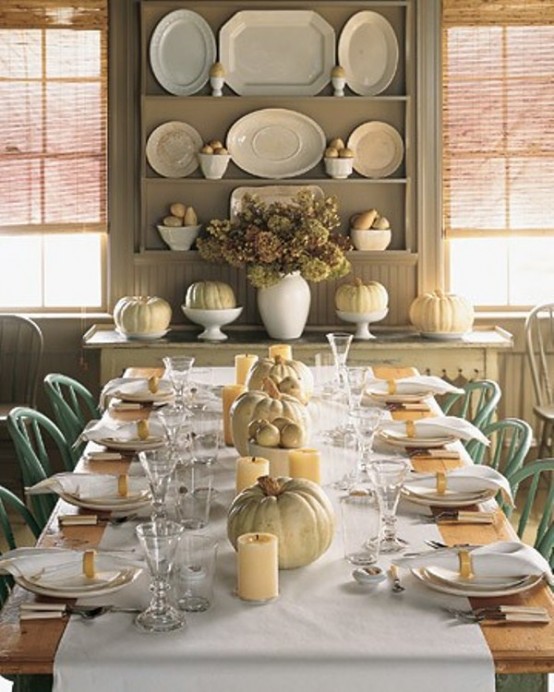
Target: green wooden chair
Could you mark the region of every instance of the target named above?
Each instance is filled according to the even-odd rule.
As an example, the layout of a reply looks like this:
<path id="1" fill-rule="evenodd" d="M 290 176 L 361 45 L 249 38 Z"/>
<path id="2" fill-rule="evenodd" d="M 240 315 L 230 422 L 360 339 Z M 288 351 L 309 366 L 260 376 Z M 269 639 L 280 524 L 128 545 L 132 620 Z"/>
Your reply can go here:
<path id="1" fill-rule="evenodd" d="M 53 410 L 56 423 L 71 446 L 74 460 L 77 461 L 83 452 L 86 442 L 77 443 L 78 438 L 86 424 L 92 419 L 99 419 L 101 415 L 93 395 L 82 383 L 68 376 L 57 373 L 51 373 L 46 375 L 43 381 L 45 391 Z"/>
<path id="2" fill-rule="evenodd" d="M 508 418 L 490 423 L 482 428 L 482 432 L 491 442 L 490 448 L 476 440 L 472 440 L 467 443 L 466 448 L 474 463 L 488 465 L 503 473 L 508 478 L 522 466 L 531 445 L 533 436 L 533 430 L 527 422 L 516 418 Z"/>
<path id="3" fill-rule="evenodd" d="M 465 394 L 451 394 L 447 396 L 441 405 L 445 415 L 456 415 L 469 421 L 481 430 L 491 422 L 502 394 L 499 386 L 494 380 L 473 380 L 463 386 Z"/>
<path id="4" fill-rule="evenodd" d="M 534 546 L 549 562 L 554 569 L 554 458 L 547 458 L 532 462 L 515 472 L 510 479 L 512 490 L 520 516 L 517 528 L 518 535 L 522 538 L 532 515 L 537 515 L 538 524 L 533 543 Z M 522 488 L 521 483 L 529 479 L 530 483 Z"/>
<path id="5" fill-rule="evenodd" d="M 61 431 L 47 416 L 36 410 L 25 407 L 15 407 L 8 415 L 8 431 L 14 444 L 21 471 L 24 486 L 29 487 L 52 475 L 54 471 L 50 456 L 54 450 L 59 456 L 65 471 L 72 471 L 74 467 L 74 460 L 71 448 Z M 44 527 L 54 507 L 56 499 L 53 495 L 33 495 L 30 499 L 33 513 L 40 526 Z"/>

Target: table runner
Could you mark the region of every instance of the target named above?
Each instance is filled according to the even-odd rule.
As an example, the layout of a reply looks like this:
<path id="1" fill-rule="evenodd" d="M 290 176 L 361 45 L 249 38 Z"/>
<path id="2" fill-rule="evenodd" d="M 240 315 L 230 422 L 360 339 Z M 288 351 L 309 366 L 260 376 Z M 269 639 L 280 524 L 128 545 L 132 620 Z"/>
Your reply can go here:
<path id="1" fill-rule="evenodd" d="M 406 590 L 400 595 L 392 594 L 388 580 L 371 592 L 351 580 L 352 567 L 344 560 L 340 529 L 329 551 L 313 564 L 300 569 L 280 572 L 280 598 L 264 607 L 246 604 L 233 595 L 236 579 L 235 554 L 226 538 L 225 525 L 226 508 L 233 496 L 235 450 L 223 451 L 217 469 L 216 483 L 219 492 L 208 531 L 220 540 L 214 603 L 207 613 L 187 614 L 188 627 L 183 631 L 163 635 L 141 634 L 133 627 L 132 616 L 112 613 L 87 624 L 74 617 L 65 631 L 54 664 L 54 692 L 133 691 L 170 690 L 243 692 L 255 684 L 267 692 L 335 692 L 339 689 L 369 689 L 381 692 L 445 690 L 449 692 L 492 692 L 494 688 L 494 664 L 479 625 L 454 625 L 440 609 L 440 605 L 467 606 L 467 599 L 430 591 L 407 572 L 401 574 Z M 423 538 L 441 538 L 436 526 L 421 521 L 425 509 L 406 503 L 399 509 L 399 534 L 410 542 L 410 550 L 424 549 Z M 146 605 L 150 597 L 146 574 L 133 585 L 109 597 L 109 602 L 125 605 Z M 134 542 L 134 524 L 107 529 L 101 547 L 114 547 Z M 330 490 L 339 524 L 338 493 Z M 379 562 L 384 569 L 388 566 L 388 558 L 383 555 Z"/>

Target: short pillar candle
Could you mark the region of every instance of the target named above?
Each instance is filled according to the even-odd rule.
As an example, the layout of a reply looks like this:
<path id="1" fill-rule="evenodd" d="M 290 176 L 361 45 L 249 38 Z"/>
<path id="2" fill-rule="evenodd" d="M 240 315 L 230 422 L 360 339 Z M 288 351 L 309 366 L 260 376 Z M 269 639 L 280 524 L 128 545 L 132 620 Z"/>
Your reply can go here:
<path id="1" fill-rule="evenodd" d="M 284 360 L 292 360 L 292 349 L 291 345 L 287 344 L 275 344 L 269 346 L 269 357 L 275 359 L 278 355 Z"/>
<path id="2" fill-rule="evenodd" d="M 239 385 L 245 385 L 249 371 L 253 364 L 258 360 L 258 356 L 251 354 L 240 354 L 235 356 L 235 383 Z"/>
<path id="3" fill-rule="evenodd" d="M 222 389 L 223 418 L 224 434 L 224 440 L 226 445 L 232 446 L 233 442 L 230 411 L 233 403 L 242 393 L 246 391 L 246 387 L 243 385 L 232 384 L 234 385 L 224 385 Z"/>
<path id="4" fill-rule="evenodd" d="M 278 596 L 278 540 L 275 535 L 267 533 L 247 533 L 240 536 L 237 540 L 237 592 L 239 597 L 244 600 L 261 602 L 273 599 Z"/>
<path id="5" fill-rule="evenodd" d="M 317 449 L 305 448 L 299 448 L 289 451 L 289 473 L 292 478 L 304 478 L 319 483 L 321 482 L 320 453 Z"/>
<path id="6" fill-rule="evenodd" d="M 269 475 L 269 469 L 270 465 L 268 460 L 262 457 L 249 456 L 247 457 L 239 457 L 236 461 L 236 494 L 240 493 L 242 490 L 255 484 L 259 477 Z"/>

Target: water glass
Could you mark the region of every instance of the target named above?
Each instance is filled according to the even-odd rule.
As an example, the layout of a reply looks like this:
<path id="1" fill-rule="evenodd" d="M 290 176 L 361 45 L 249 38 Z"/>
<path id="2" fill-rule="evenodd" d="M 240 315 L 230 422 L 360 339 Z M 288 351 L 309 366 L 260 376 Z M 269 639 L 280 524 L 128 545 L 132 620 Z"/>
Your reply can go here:
<path id="1" fill-rule="evenodd" d="M 176 511 L 179 522 L 187 530 L 199 530 L 204 528 L 208 525 L 212 499 L 214 490 L 213 483 L 213 472 L 211 464 L 203 464 L 192 461 L 180 465 L 176 471 L 176 482 L 177 500 Z"/>
<path id="2" fill-rule="evenodd" d="M 190 437 L 191 445 L 191 453 L 193 461 L 206 464 L 215 462 L 218 456 L 219 446 L 222 434 L 222 417 L 220 411 L 208 409 L 195 412 L 191 420 L 191 433 Z"/>
<path id="3" fill-rule="evenodd" d="M 341 516 L 344 551 L 344 556 L 351 564 L 360 565 L 370 565 L 376 563 L 379 555 L 381 524 L 381 512 L 376 496 L 366 484 L 354 484 L 340 499 Z"/>
<path id="4" fill-rule="evenodd" d="M 174 583 L 176 603 L 180 609 L 189 612 L 202 612 L 207 610 L 213 601 L 213 583 L 215 571 L 218 545 L 213 537 L 203 534 L 184 533 L 180 540 L 175 561 L 174 572 Z"/>
<path id="5" fill-rule="evenodd" d="M 167 517 L 166 504 L 166 498 L 169 482 L 175 469 L 177 457 L 169 448 L 161 448 L 153 450 L 140 451 L 138 455 L 140 463 L 147 477 L 152 497 L 153 513 L 152 519 L 163 519 Z"/>
<path id="6" fill-rule="evenodd" d="M 144 552 L 152 579 L 151 589 L 153 593 L 150 604 L 147 609 L 138 615 L 135 620 L 135 624 L 140 631 L 147 632 L 168 632 L 182 628 L 185 624 L 184 615 L 171 605 L 168 598 L 168 594 L 171 588 L 170 583 L 170 577 L 178 545 L 183 529 L 178 523 L 170 521 L 156 521 L 137 525 L 136 532 L 141 546 Z"/>
<path id="7" fill-rule="evenodd" d="M 320 397 L 331 396 L 336 388 L 337 384 L 335 359 L 332 353 L 328 351 L 323 351 L 315 354 L 314 390 L 316 395 Z"/>
<path id="8" fill-rule="evenodd" d="M 380 545 L 381 553 L 388 553 L 397 552 L 404 549 L 407 544 L 403 539 L 399 539 L 397 535 L 396 518 L 396 512 L 403 483 L 410 471 L 410 462 L 406 459 L 393 457 L 389 458 L 383 457 L 371 461 L 367 468 L 368 473 L 374 485 L 381 510 L 383 522 L 383 535 Z"/>
<path id="9" fill-rule="evenodd" d="M 367 373 L 367 366 L 348 366 L 346 369 L 346 373 L 348 392 L 349 408 L 352 409 L 359 407 L 362 402 L 362 397 L 365 385 Z"/>
<path id="10" fill-rule="evenodd" d="M 157 411 L 155 415 L 160 421 L 164 430 L 168 446 L 173 451 L 177 450 L 177 443 L 182 429 L 185 424 L 187 417 L 187 409 L 180 403 L 173 404 L 164 406 Z"/>
<path id="11" fill-rule="evenodd" d="M 346 386 L 346 364 L 349 351 L 353 339 L 353 335 L 349 333 L 339 332 L 326 333 L 327 339 L 330 345 L 334 360 L 338 379 L 340 386 Z"/>
<path id="12" fill-rule="evenodd" d="M 358 441 L 359 451 L 359 459 L 360 467 L 362 470 L 371 459 L 375 435 L 382 420 L 384 415 L 384 410 L 377 407 L 359 407 L 349 410 L 349 419 Z"/>
<path id="13" fill-rule="evenodd" d="M 175 391 L 176 401 L 184 405 L 185 403 L 184 396 L 185 390 L 189 380 L 190 374 L 195 358 L 191 356 L 167 356 L 163 358 L 166 373 L 172 384 Z"/>

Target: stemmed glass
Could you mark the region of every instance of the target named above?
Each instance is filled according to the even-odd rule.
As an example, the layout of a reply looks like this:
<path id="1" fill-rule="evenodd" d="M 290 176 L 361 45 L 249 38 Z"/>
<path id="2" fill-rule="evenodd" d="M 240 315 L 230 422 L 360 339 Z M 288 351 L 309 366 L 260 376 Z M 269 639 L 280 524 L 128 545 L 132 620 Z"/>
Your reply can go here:
<path id="1" fill-rule="evenodd" d="M 368 473 L 374 485 L 382 514 L 383 526 L 383 535 L 380 545 L 380 552 L 385 553 L 397 552 L 406 548 L 407 542 L 397 537 L 397 527 L 396 512 L 400 496 L 402 485 L 410 469 L 410 464 L 406 459 L 398 458 L 389 458 L 383 457 L 372 461 L 367 467 Z"/>
<path id="2" fill-rule="evenodd" d="M 147 632 L 168 632 L 182 628 L 185 624 L 185 619 L 182 613 L 169 604 L 168 593 L 171 587 L 169 581 L 172 568 L 180 538 L 184 530 L 178 523 L 171 521 L 156 521 L 137 525 L 136 532 L 140 543 L 144 551 L 152 579 L 150 588 L 153 594 L 151 601 L 147 609 L 138 615 L 135 620 L 135 624 L 140 631 Z"/>
<path id="3" fill-rule="evenodd" d="M 382 420 L 384 415 L 384 410 L 376 407 L 358 407 L 352 408 L 349 412 L 349 418 L 358 442 L 359 458 L 359 469 L 363 470 L 371 460 L 375 435 Z"/>
<path id="4" fill-rule="evenodd" d="M 177 460 L 177 454 L 173 453 L 168 447 L 157 449 L 144 451 L 140 451 L 138 455 L 141 465 L 147 476 L 152 496 L 152 503 L 153 509 L 152 520 L 163 520 L 167 518 L 166 502 L 166 498 L 169 482 L 174 472 Z"/>
<path id="5" fill-rule="evenodd" d="M 188 414 L 187 409 L 180 403 L 175 403 L 163 407 L 158 410 L 156 414 L 162 424 L 164 429 L 169 450 L 175 452 L 177 448 L 178 439 Z"/>
<path id="6" fill-rule="evenodd" d="M 177 403 L 185 405 L 185 390 L 189 380 L 190 374 L 195 358 L 190 356 L 165 356 L 163 360 L 166 372 L 173 386 Z"/>
<path id="7" fill-rule="evenodd" d="M 335 363 L 337 377 L 339 385 L 342 388 L 347 386 L 346 375 L 346 363 L 351 343 L 353 339 L 353 335 L 348 333 L 340 332 L 333 332 L 331 333 L 327 333 L 326 336 L 331 348 Z"/>

